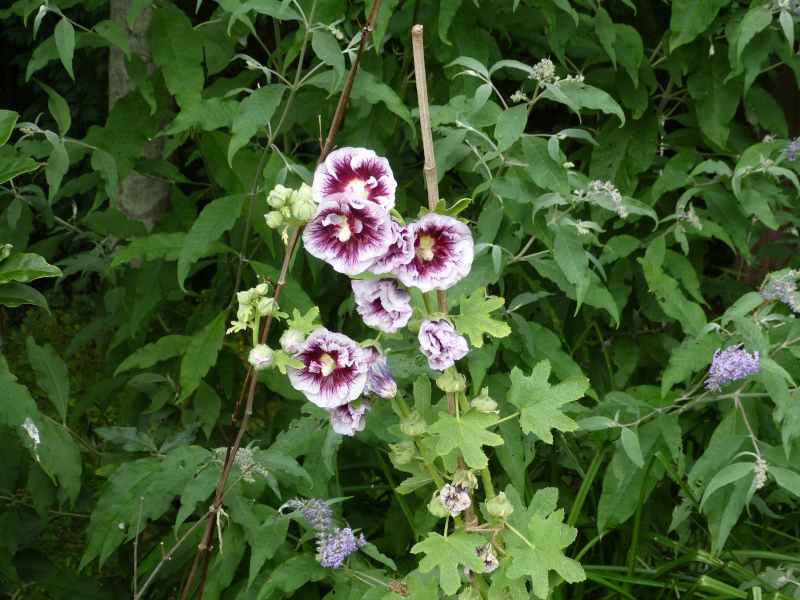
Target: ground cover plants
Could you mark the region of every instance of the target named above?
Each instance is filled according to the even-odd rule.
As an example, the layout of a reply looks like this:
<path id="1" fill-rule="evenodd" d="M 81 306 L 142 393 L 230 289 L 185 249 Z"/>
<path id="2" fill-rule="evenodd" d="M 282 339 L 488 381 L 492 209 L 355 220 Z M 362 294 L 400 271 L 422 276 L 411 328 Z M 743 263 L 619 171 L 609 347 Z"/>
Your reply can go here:
<path id="1" fill-rule="evenodd" d="M 0 449 L 0 589 L 11 598 L 320 598 L 512 600 L 532 598 L 800 598 L 800 392 L 800 253 L 796 106 L 800 93 L 796 2 L 531 0 L 386 0 L 366 3 L 341 0 L 174 0 L 20 0 L 0 10 L 8 57 L 0 117 Z M 136 186 L 148 186 L 146 211 L 135 212 Z M 119 93 L 110 60 L 130 81 Z"/>

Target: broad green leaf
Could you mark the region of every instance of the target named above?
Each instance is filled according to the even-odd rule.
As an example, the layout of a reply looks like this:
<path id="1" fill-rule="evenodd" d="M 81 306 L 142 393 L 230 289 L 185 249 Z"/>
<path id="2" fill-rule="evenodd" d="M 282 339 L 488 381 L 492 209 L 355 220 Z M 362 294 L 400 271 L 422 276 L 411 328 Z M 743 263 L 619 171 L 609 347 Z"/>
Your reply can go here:
<path id="1" fill-rule="evenodd" d="M 216 425 L 221 412 L 221 399 L 215 390 L 201 379 L 192 402 L 192 407 L 197 415 L 198 419 L 202 422 L 202 429 L 207 439 L 210 440 L 213 429 Z"/>
<path id="2" fill-rule="evenodd" d="M 730 71 L 730 67 L 725 56 L 721 52 L 715 55 L 701 62 L 697 69 L 687 80 L 689 93 L 696 102 L 696 112 L 701 131 L 706 135 L 711 142 L 722 148 L 726 148 L 729 132 L 729 125 L 738 109 L 742 88 L 742 83 L 739 77 L 725 83 L 725 77 Z"/>
<path id="3" fill-rule="evenodd" d="M 0 184 L 4 183 L 20 175 L 34 170 L 43 164 L 36 161 L 30 158 L 0 158 Z"/>
<path id="4" fill-rule="evenodd" d="M 59 268 L 49 264 L 40 256 L 36 254 L 24 253 L 20 253 L 14 255 L 0 263 L 0 283 L 7 283 L 11 281 L 18 281 L 22 283 L 26 283 L 44 277 L 59 277 L 63 274 Z"/>
<path id="5" fill-rule="evenodd" d="M 543 360 L 535 366 L 530 376 L 526 377 L 520 369 L 515 366 L 511 373 L 511 385 L 507 397 L 508 401 L 517 406 L 520 412 L 520 424 L 524 433 L 532 433 L 548 444 L 553 444 L 552 428 L 563 432 L 576 430 L 578 426 L 572 419 L 563 414 L 560 408 L 563 404 L 581 399 L 589 387 L 589 379 L 582 377 L 573 377 L 552 387 L 548 381 L 551 369 L 549 360 Z"/>
<path id="6" fill-rule="evenodd" d="M 232 130 L 233 135 L 228 150 L 228 164 L 232 164 L 233 155 L 247 143 L 257 132 L 259 128 L 268 124 L 281 100 L 285 85 L 270 85 L 256 89 L 242 101 L 238 111 L 233 121 Z"/>
<path id="7" fill-rule="evenodd" d="M 142 238 L 138 238 L 119 251 L 112 262 L 110 268 L 114 268 L 121 264 L 140 259 L 144 261 L 150 261 L 160 259 L 171 261 L 178 260 L 188 234 L 183 232 L 173 233 L 154 233 Z M 199 258 L 231 250 L 226 246 L 218 242 L 213 242 Z"/>
<path id="8" fill-rule="evenodd" d="M 755 35 L 769 26 L 772 22 L 772 12 L 761 5 L 753 5 L 741 21 L 732 36 L 733 54 L 734 63 L 738 63 L 745 48 Z"/>
<path id="9" fill-rule="evenodd" d="M 110 442 L 120 445 L 121 448 L 129 452 L 156 452 L 157 449 L 151 438 L 148 435 L 134 427 L 100 427 L 92 430 L 98 435 Z"/>
<path id="10" fill-rule="evenodd" d="M 612 181 L 623 196 L 631 196 L 636 190 L 638 183 L 638 175 L 649 168 L 657 152 L 659 131 L 657 120 L 647 111 L 639 120 L 631 120 L 620 129 L 613 120 L 606 123 L 601 129 L 596 138 L 598 145 L 592 151 L 589 173 L 589 178 Z"/>
<path id="11" fill-rule="evenodd" d="M 506 109 L 498 118 L 494 133 L 495 140 L 498 140 L 497 147 L 497 152 L 505 152 L 520 138 L 526 127 L 528 118 L 528 105 L 525 103 Z"/>
<path id="12" fill-rule="evenodd" d="M 0 110 L 0 146 L 4 145 L 10 137 L 19 116 L 19 114 L 13 111 L 5 110 Z"/>
<path id="13" fill-rule="evenodd" d="M 497 434 L 487 431 L 498 419 L 497 415 L 490 413 L 483 413 L 471 408 L 467 413 L 457 417 L 444 412 L 439 412 L 439 419 L 433 424 L 428 426 L 428 432 L 438 435 L 437 451 L 442 457 L 458 447 L 467 465 L 472 468 L 485 468 L 488 464 L 488 459 L 482 449 L 482 445 L 495 446 L 503 444 L 503 439 Z"/>
<path id="14" fill-rule="evenodd" d="M 218 129 L 231 127 L 239 104 L 234 100 L 219 98 L 210 98 L 192 102 L 186 104 L 171 124 L 162 130 L 159 135 L 170 135 L 175 136 L 186 131 L 198 128 L 204 131 L 213 131 Z"/>
<path id="15" fill-rule="evenodd" d="M 294 329 L 300 331 L 306 335 L 308 335 L 321 326 L 321 324 L 318 319 L 319 315 L 319 308 L 315 306 L 306 312 L 306 314 L 301 316 L 300 310 L 294 309 L 293 312 L 293 318 L 287 320 L 287 325 L 289 329 Z"/>
<path id="16" fill-rule="evenodd" d="M 72 79 L 75 80 L 72 64 L 75 45 L 75 34 L 73 26 L 66 18 L 62 18 L 56 26 L 54 32 L 55 42 L 59 57 L 66 70 Z"/>
<path id="17" fill-rule="evenodd" d="M 205 468 L 196 477 L 187 484 L 181 494 L 181 506 L 175 519 L 175 525 L 174 529 L 177 534 L 184 521 L 194 513 L 197 508 L 197 503 L 209 501 L 212 493 L 215 491 L 218 483 L 219 473 L 215 472 L 213 468 Z"/>
<path id="18" fill-rule="evenodd" d="M 92 154 L 91 163 L 92 168 L 100 173 L 104 181 L 106 194 L 114 204 L 116 200 L 116 193 L 118 178 L 116 164 L 113 156 L 101 148 L 95 148 Z"/>
<path id="19" fill-rule="evenodd" d="M 203 209 L 187 234 L 179 255 L 177 269 L 177 276 L 180 287 L 185 290 L 184 283 L 192 264 L 208 253 L 212 243 L 220 237 L 222 233 L 231 229 L 240 215 L 245 198 L 245 193 L 215 199 Z"/>
<path id="20" fill-rule="evenodd" d="M 754 463 L 744 462 L 746 463 L 736 463 L 729 465 L 718 472 L 707 485 L 700 504 L 701 511 L 706 501 L 715 491 L 724 486 L 734 482 L 750 474 L 753 474 Z"/>
<path id="21" fill-rule="evenodd" d="M 402 102 L 395 91 L 366 70 L 360 70 L 358 75 L 355 79 L 354 85 L 352 91 L 352 98 L 362 98 L 368 102 L 374 104 L 379 102 L 383 102 L 389 110 L 402 119 L 413 129 L 415 126 L 408 109 Z"/>
<path id="22" fill-rule="evenodd" d="M 150 107 L 150 115 L 154 114 L 157 108 L 157 103 L 155 97 L 153 83 L 148 79 L 147 66 L 142 58 L 137 55 L 133 55 L 124 61 L 126 72 L 138 91 Z"/>
<path id="23" fill-rule="evenodd" d="M 53 147 L 53 151 L 49 158 L 45 169 L 46 179 L 49 187 L 48 192 L 48 199 L 51 204 L 59 189 L 63 176 L 67 173 L 69 166 L 69 158 L 63 141 L 53 132 L 48 130 L 44 132 L 47 139 Z"/>
<path id="24" fill-rule="evenodd" d="M 644 53 L 643 42 L 640 34 L 635 28 L 628 25 L 620 24 L 614 24 L 616 37 L 614 46 L 617 58 L 617 60 L 631 78 L 634 88 L 639 88 L 639 69 L 644 57 Z"/>
<path id="25" fill-rule="evenodd" d="M 48 109 L 58 125 L 58 129 L 61 136 L 65 136 L 69 131 L 71 124 L 71 116 L 69 106 L 65 99 L 53 89 L 46 85 L 37 81 L 39 85 L 48 95 Z"/>
<path id="26" fill-rule="evenodd" d="M 453 129 L 447 136 L 437 139 L 434 143 L 434 152 L 437 169 L 437 180 L 441 182 L 445 174 L 457 164 L 466 154 L 469 150 L 467 146 L 463 143 L 466 137 L 467 129 Z"/>
<path id="27" fill-rule="evenodd" d="M 30 335 L 26 341 L 26 347 L 29 360 L 35 374 L 36 381 L 39 386 L 53 403 L 60 415 L 62 423 L 66 423 L 66 417 L 69 405 L 70 388 L 68 371 L 65 363 L 50 344 L 46 344 L 42 347 L 38 346 Z"/>
<path id="28" fill-rule="evenodd" d="M 180 379 L 181 393 L 180 400 L 187 398 L 197 387 L 200 381 L 215 363 L 224 338 L 225 325 L 224 321 L 225 313 L 222 312 L 204 328 L 192 337 L 181 364 Z"/>
<path id="29" fill-rule="evenodd" d="M 614 47 L 614 43 L 616 40 L 616 32 L 610 16 L 604 8 L 598 7 L 596 12 L 594 25 L 596 34 L 602 48 L 606 51 L 614 66 L 616 69 L 616 55 Z"/>
<path id="30" fill-rule="evenodd" d="M 131 0 L 127 12 L 126 16 L 129 27 L 133 29 L 135 21 L 144 8 L 151 4 L 154 0 Z"/>
<path id="31" fill-rule="evenodd" d="M 33 288 L 27 285 L 15 282 L 0 284 L 0 304 L 7 307 L 14 308 L 24 304 L 31 304 L 41 307 L 49 313 L 49 309 L 46 300 L 43 295 Z"/>
<path id="32" fill-rule="evenodd" d="M 673 0 L 670 27 L 672 33 L 669 44 L 671 50 L 673 51 L 682 45 L 691 42 L 707 29 L 713 22 L 721 7 L 725 2 L 721 0 Z"/>
<path id="33" fill-rule="evenodd" d="M 524 137 L 523 142 L 523 147 L 528 164 L 527 169 L 533 180 L 540 187 L 564 195 L 570 194 L 571 190 L 567 178 L 567 174 L 563 166 L 555 162 L 549 154 L 547 141 L 539 137 Z"/>
<path id="34" fill-rule="evenodd" d="M 705 334 L 698 338 L 687 338 L 682 342 L 680 347 L 675 349 L 662 375 L 661 392 L 663 398 L 675 384 L 684 381 L 687 377 L 711 364 L 714 352 L 720 345 L 715 335 Z"/>
<path id="35" fill-rule="evenodd" d="M 583 243 L 575 227 L 570 224 L 559 224 L 556 233 L 553 251 L 555 261 L 564 273 L 568 281 L 575 286 L 577 302 L 575 313 L 576 316 L 590 285 L 590 272 L 588 256 L 583 247 Z"/>
<path id="36" fill-rule="evenodd" d="M 779 18 L 781 26 L 788 43 L 790 49 L 794 49 L 794 24 L 792 16 L 789 10 L 781 10 Z"/>
<path id="37" fill-rule="evenodd" d="M 333 68 L 334 75 L 332 92 L 343 78 L 345 71 L 345 65 L 344 56 L 337 40 L 327 31 L 323 29 L 317 29 L 313 31 L 311 43 L 315 54 L 320 59 L 327 65 Z"/>
<path id="38" fill-rule="evenodd" d="M 186 351 L 192 337 L 183 335 L 167 335 L 160 338 L 156 341 L 138 349 L 124 360 L 116 369 L 114 375 L 118 374 L 131 369 L 146 369 L 161 361 L 177 356 L 183 355 Z"/>
<path id="39" fill-rule="evenodd" d="M 250 561 L 248 584 L 249 589 L 256 577 L 260 572 L 265 562 L 273 557 L 280 546 L 286 538 L 289 524 L 291 520 L 288 516 L 278 513 L 269 517 L 260 527 L 255 537 L 255 542 L 252 546 Z"/>
<path id="40" fill-rule="evenodd" d="M 439 3 L 438 24 L 438 29 L 439 39 L 444 43 L 448 45 L 452 44 L 448 39 L 447 35 L 453 20 L 461 5 L 463 0 L 443 0 Z"/>
<path id="41" fill-rule="evenodd" d="M 296 590 L 301 588 L 310 581 L 318 581 L 328 576 L 331 570 L 321 566 L 312 553 L 297 554 L 272 570 L 269 577 L 259 592 L 257 600 L 264 600 L 273 596 L 275 589 L 283 591 L 282 597 L 287 597 Z"/>
<path id="42" fill-rule="evenodd" d="M 146 38 L 156 64 L 162 67 L 167 88 L 175 97 L 180 107 L 184 108 L 200 100 L 200 93 L 203 87 L 204 77 L 202 66 L 203 56 L 203 39 L 193 28 L 186 14 L 169 3 L 163 8 L 155 7 Z"/>
<path id="43" fill-rule="evenodd" d="M 439 585 L 446 595 L 452 595 L 456 593 L 461 585 L 459 573 L 463 566 L 477 572 L 482 572 L 484 568 L 483 562 L 477 557 L 475 550 L 485 543 L 485 538 L 479 535 L 468 535 L 464 528 L 460 528 L 446 537 L 434 532 L 429 533 L 427 538 L 410 549 L 413 554 L 426 553 L 419 563 L 419 571 L 425 573 L 432 571 L 435 567 L 439 567 Z"/>
<path id="44" fill-rule="evenodd" d="M 665 274 L 663 270 L 643 258 L 638 258 L 637 262 L 642 265 L 645 277 L 651 293 L 653 293 L 664 313 L 678 321 L 686 333 L 695 336 L 705 327 L 707 322 L 703 309 L 697 304 L 686 299 L 679 287 L 677 281 Z"/>
<path id="45" fill-rule="evenodd" d="M 612 114 L 618 116 L 623 126 L 625 122 L 625 115 L 618 103 L 607 93 L 599 89 L 581 82 L 573 82 L 563 81 L 556 84 L 546 84 L 547 90 L 542 97 L 566 104 L 578 114 L 580 121 L 580 109 L 599 110 L 607 114 Z M 568 99 L 566 103 L 564 98 Z"/>
<path id="46" fill-rule="evenodd" d="M 689 178 L 689 173 L 692 169 L 694 165 L 696 155 L 696 151 L 694 149 L 686 151 L 679 152 L 671 158 L 653 185 L 651 193 L 651 200 L 653 204 L 666 192 L 678 189 L 686 185 Z"/>
<path id="47" fill-rule="evenodd" d="M 93 30 L 113 46 L 119 48 L 124 54 L 129 62 L 131 59 L 131 52 L 130 45 L 121 26 L 117 22 L 110 20 L 103 20 L 93 26 Z"/>
<path id="48" fill-rule="evenodd" d="M 644 467 L 644 461 L 641 450 L 637 433 L 635 429 L 627 427 L 622 427 L 620 439 L 623 447 L 631 460 L 637 467 L 642 468 Z"/>
<path id="49" fill-rule="evenodd" d="M 415 490 L 434 482 L 429 472 L 425 471 L 421 473 L 410 477 L 401 482 L 395 489 L 396 492 L 403 495 L 411 493 Z"/>
<path id="50" fill-rule="evenodd" d="M 800 476 L 795 472 L 790 470 L 772 466 L 768 467 L 768 473 L 772 475 L 779 486 L 787 490 L 796 496 L 800 498 Z"/>
<path id="51" fill-rule="evenodd" d="M 508 325 L 491 317 L 491 313 L 503 306 L 505 298 L 491 298 L 484 300 L 484 287 L 478 288 L 468 299 L 462 294 L 460 298 L 460 315 L 451 317 L 459 334 L 468 336 L 473 346 L 479 349 L 483 344 L 483 335 L 488 334 L 493 337 L 499 338 L 506 337 L 511 331 Z"/>

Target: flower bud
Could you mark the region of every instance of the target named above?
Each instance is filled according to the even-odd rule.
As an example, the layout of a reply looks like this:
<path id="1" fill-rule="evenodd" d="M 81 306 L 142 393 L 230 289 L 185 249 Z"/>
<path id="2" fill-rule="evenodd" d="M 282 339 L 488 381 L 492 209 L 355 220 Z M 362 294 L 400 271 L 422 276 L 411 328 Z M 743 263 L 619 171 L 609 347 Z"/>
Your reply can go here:
<path id="1" fill-rule="evenodd" d="M 391 444 L 389 445 L 393 452 L 393 460 L 399 465 L 406 465 L 412 461 L 416 451 L 414 443 L 410 441 L 404 441 L 397 444 Z"/>
<path id="2" fill-rule="evenodd" d="M 283 223 L 284 219 L 282 214 L 278 211 L 271 211 L 265 215 L 266 222 L 269 227 L 274 229 L 280 227 Z"/>
<path id="3" fill-rule="evenodd" d="M 273 367 L 274 363 L 273 351 L 266 345 L 262 344 L 253 348 L 250 353 L 248 359 L 251 365 L 253 365 L 254 370 L 259 371 L 271 368 Z"/>
<path id="4" fill-rule="evenodd" d="M 254 290 L 256 295 L 260 297 L 264 296 L 268 293 L 269 289 L 269 284 L 265 282 L 263 282 L 255 287 Z"/>
<path id="5" fill-rule="evenodd" d="M 422 435 L 427 431 L 427 423 L 416 410 L 407 417 L 400 421 L 400 429 L 407 435 L 414 437 Z"/>
<path id="6" fill-rule="evenodd" d="M 244 290 L 246 291 L 241 291 L 237 293 L 237 300 L 240 305 L 249 305 L 252 300 L 252 290 Z"/>
<path id="7" fill-rule="evenodd" d="M 438 518 L 443 518 L 450 515 L 450 511 L 446 509 L 443 505 L 441 500 L 439 490 L 435 491 L 431 500 L 428 505 L 428 509 L 432 514 Z"/>
<path id="8" fill-rule="evenodd" d="M 277 302 L 272 298 L 261 298 L 257 304 L 257 309 L 259 314 L 263 316 L 272 316 L 277 312 L 279 308 Z"/>
<path id="9" fill-rule="evenodd" d="M 459 374 L 457 370 L 453 367 L 448 367 L 436 381 L 436 385 L 443 391 L 448 392 L 462 392 L 466 390 L 466 379 L 464 375 Z"/>
<path id="10" fill-rule="evenodd" d="M 490 515 L 503 519 L 504 519 L 514 511 L 513 506 L 507 498 L 504 492 L 501 492 L 485 502 L 486 508 Z"/>
<path id="11" fill-rule="evenodd" d="M 280 344 L 283 350 L 292 355 L 296 354 L 300 349 L 300 345 L 305 341 L 306 337 L 300 330 L 290 329 L 283 333 L 280 339 Z"/>
<path id="12" fill-rule="evenodd" d="M 298 195 L 292 207 L 292 212 L 295 219 L 304 223 L 309 221 L 314 218 L 318 207 L 309 194 L 307 198 Z"/>
<path id="13" fill-rule="evenodd" d="M 474 473 L 469 470 L 459 470 L 454 475 L 452 485 L 473 490 L 477 488 L 477 479 Z"/>
<path id="14" fill-rule="evenodd" d="M 480 394 L 478 396 L 471 400 L 469 404 L 470 408 L 474 408 L 479 412 L 494 412 L 497 408 L 497 402 L 488 396 L 488 387 L 482 389 Z"/>
<path id="15" fill-rule="evenodd" d="M 282 185 L 278 184 L 270 193 L 267 199 L 269 206 L 275 209 L 281 209 L 288 201 L 294 190 L 287 188 Z"/>
<path id="16" fill-rule="evenodd" d="M 480 592 L 471 585 L 469 585 L 458 595 L 458 600 L 483 600 Z"/>

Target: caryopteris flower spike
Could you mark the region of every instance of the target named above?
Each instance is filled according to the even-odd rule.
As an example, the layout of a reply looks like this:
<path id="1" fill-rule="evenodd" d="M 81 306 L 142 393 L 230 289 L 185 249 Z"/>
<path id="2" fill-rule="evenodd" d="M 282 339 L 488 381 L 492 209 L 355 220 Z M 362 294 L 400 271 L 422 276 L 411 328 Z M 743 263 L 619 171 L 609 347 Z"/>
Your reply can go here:
<path id="1" fill-rule="evenodd" d="M 320 164 L 315 173 L 312 190 L 313 198 L 319 203 L 327 201 L 331 195 L 343 193 L 354 194 L 388 211 L 395 206 L 395 193 L 397 186 L 387 159 L 378 156 L 374 151 L 363 148 L 343 148 L 330 153 L 324 162 Z"/>
<path id="2" fill-rule="evenodd" d="M 734 346 L 730 346 L 724 351 L 717 350 L 714 355 L 713 361 L 709 371 L 709 376 L 705 386 L 709 391 L 721 392 L 721 386 L 736 380 L 744 378 L 759 371 L 759 355 L 758 350 L 751 355 L 744 350 L 738 349 Z"/>

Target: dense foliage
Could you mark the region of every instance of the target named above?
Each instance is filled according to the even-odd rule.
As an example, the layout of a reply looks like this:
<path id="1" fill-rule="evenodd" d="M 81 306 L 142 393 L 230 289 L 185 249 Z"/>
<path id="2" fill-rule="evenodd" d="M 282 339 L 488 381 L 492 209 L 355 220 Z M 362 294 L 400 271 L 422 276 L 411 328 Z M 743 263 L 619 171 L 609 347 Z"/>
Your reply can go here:
<path id="1" fill-rule="evenodd" d="M 620 598 L 799 598 L 800 488 L 800 280 L 797 117 L 800 65 L 795 38 L 800 9 L 796 1 L 687 0 L 601 3 L 596 0 L 383 0 L 364 52 L 358 50 L 371 5 L 343 0 L 130 0 L 125 29 L 147 17 L 146 52 L 136 52 L 104 0 L 19 0 L 1 11 L 3 47 L 11 49 L 0 117 L 0 336 L 0 589 L 14 598 L 381 598 Z M 375 278 L 312 243 L 313 216 L 326 211 L 328 225 L 355 208 L 314 196 L 317 162 L 342 91 L 349 101 L 335 144 L 374 152 L 396 180 L 392 206 L 365 209 L 364 222 L 447 223 L 470 262 L 448 265 L 445 295 L 422 277 L 394 269 L 379 294 L 409 292 L 389 324 L 363 307 Z M 322 338 L 361 357 L 355 342 L 376 341 L 396 382 L 397 396 L 371 386 L 335 424 L 323 400 L 297 383 L 312 343 Z M 429 208 L 416 93 L 410 29 L 424 24 L 428 96 L 440 201 Z M 165 208 L 146 224 L 122 213 L 123 183 L 134 172 L 162 182 L 169 193 Z M 133 89 L 105 110 L 106 62 L 110 47 L 121 51 Z M 151 139 L 165 140 L 159 156 L 142 155 Z M 427 236 L 414 250 L 423 262 L 434 242 Z M 352 91 L 346 89 L 348 70 L 360 56 Z M 225 458 L 243 421 L 241 448 Z M 216 493 L 225 462 L 232 474 Z M 251 360 L 257 382 L 248 396 Z"/>

